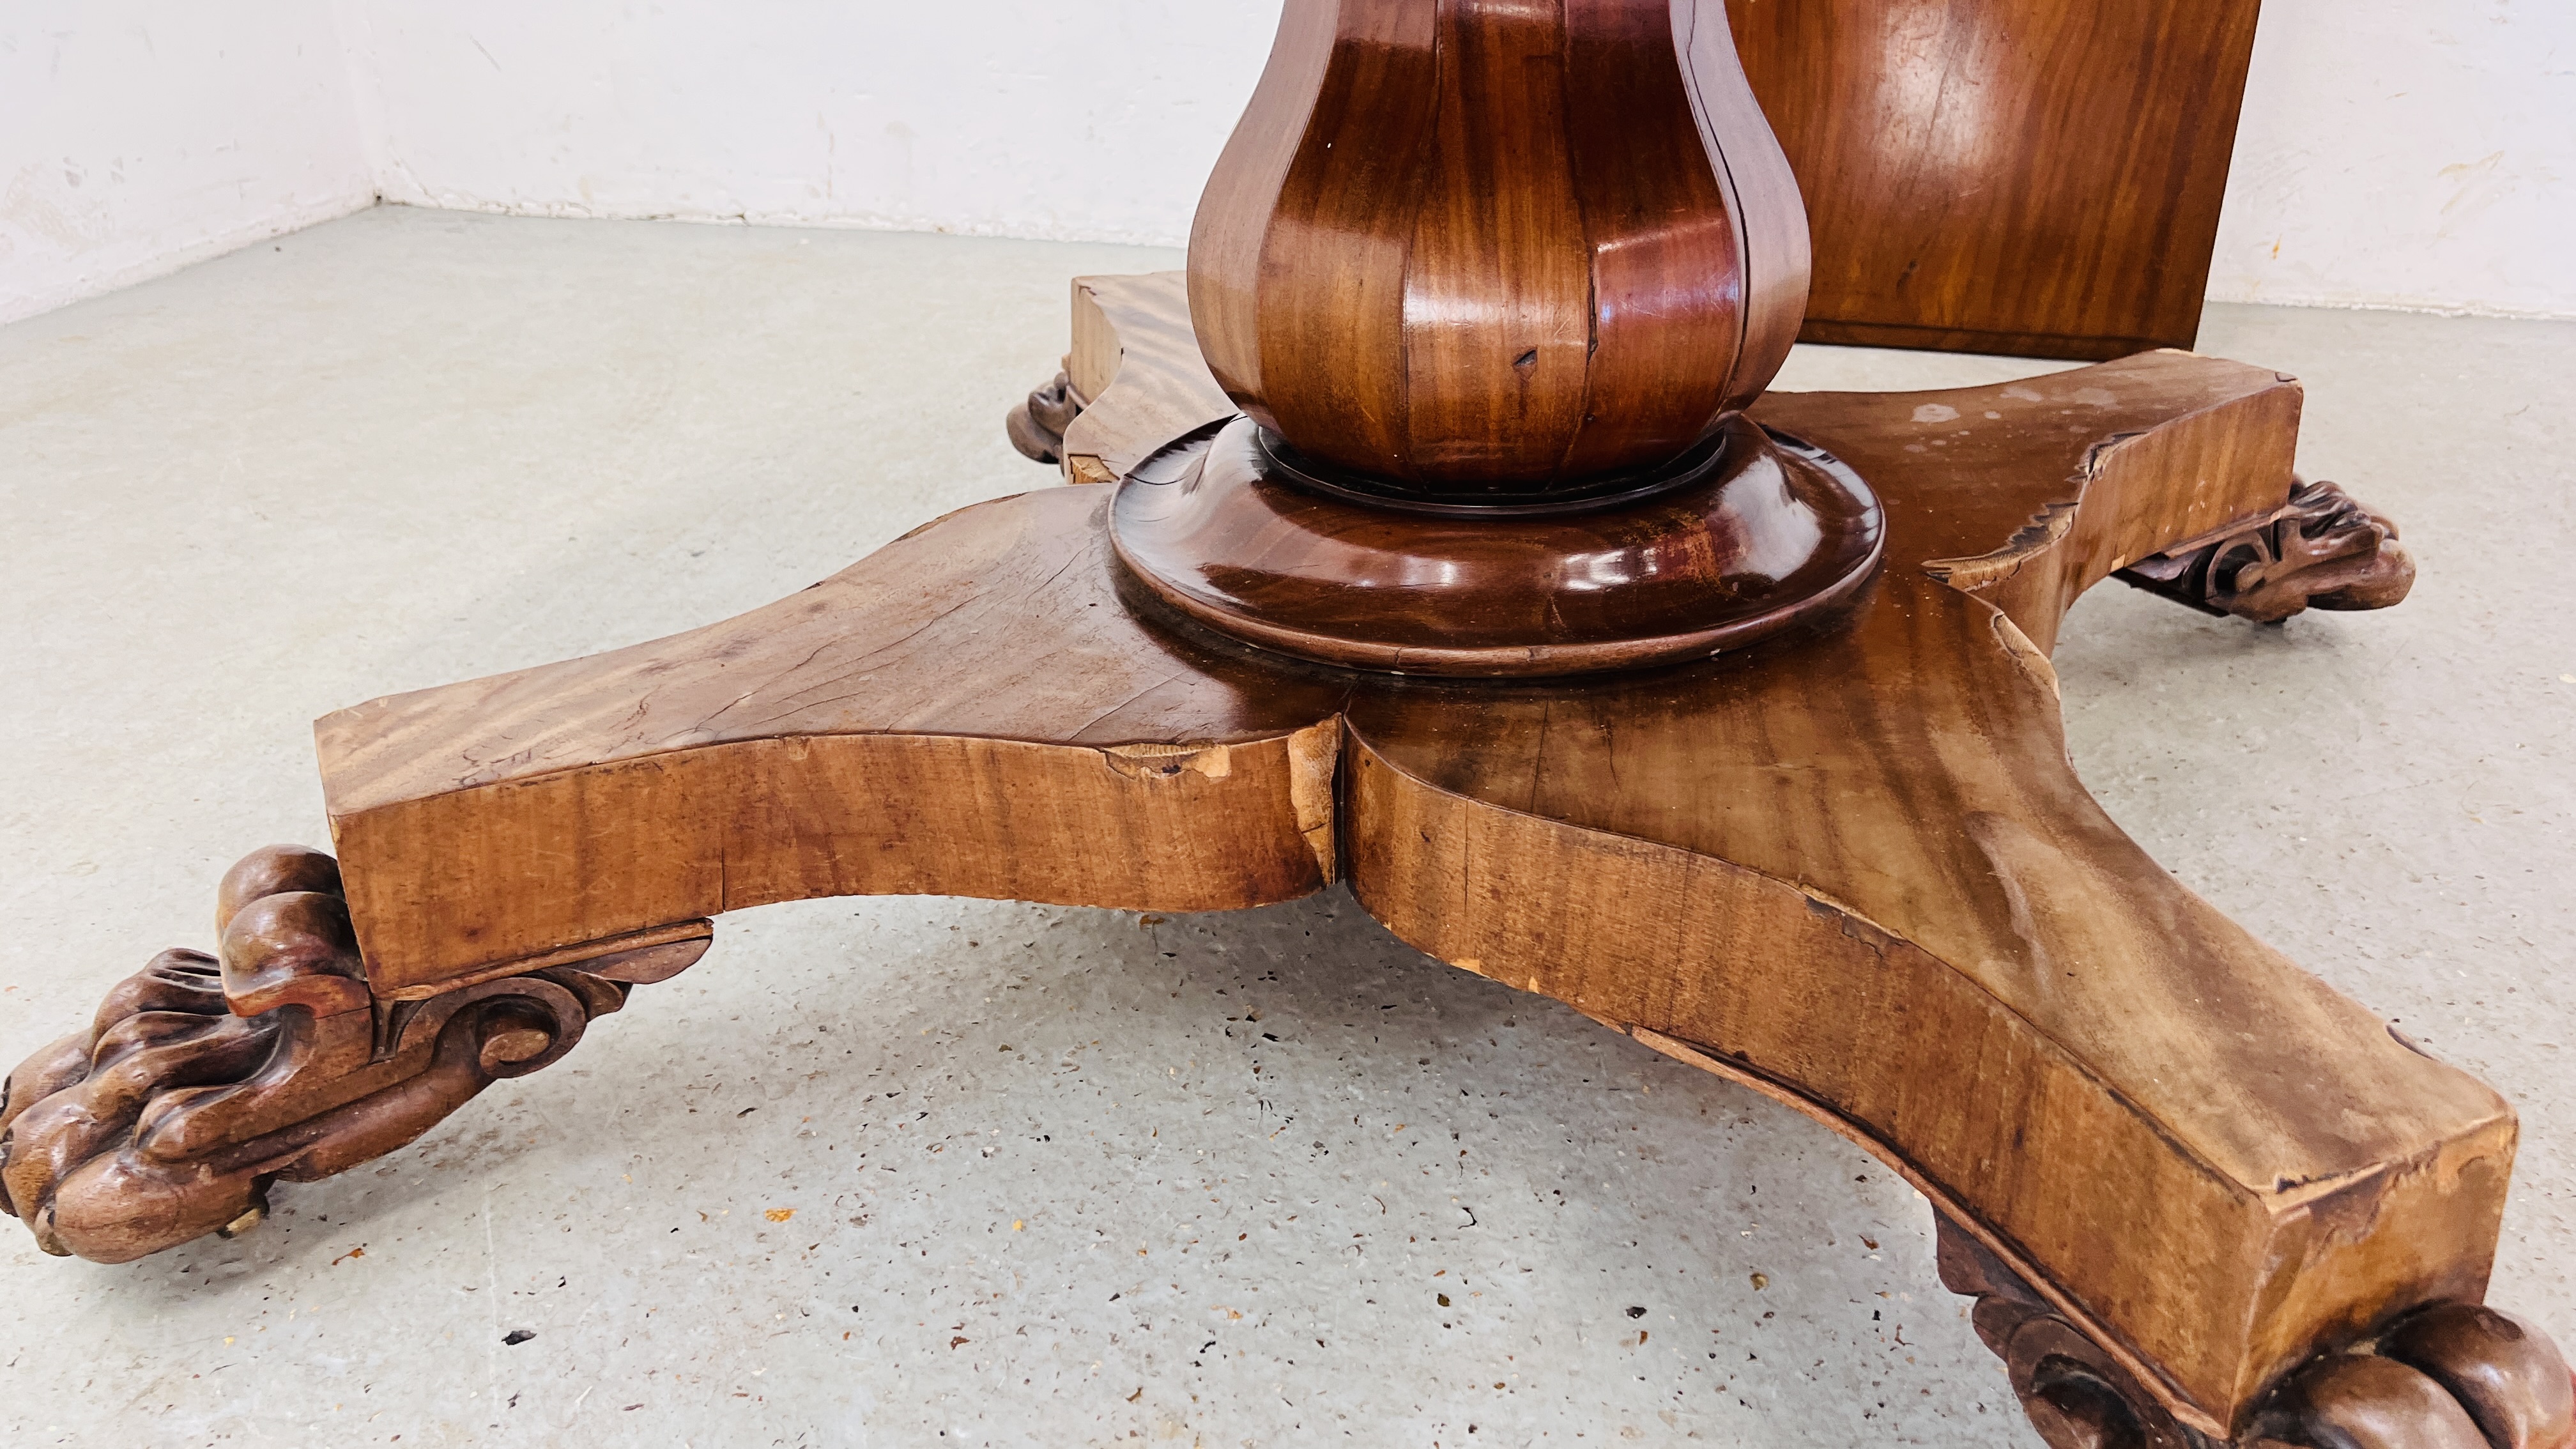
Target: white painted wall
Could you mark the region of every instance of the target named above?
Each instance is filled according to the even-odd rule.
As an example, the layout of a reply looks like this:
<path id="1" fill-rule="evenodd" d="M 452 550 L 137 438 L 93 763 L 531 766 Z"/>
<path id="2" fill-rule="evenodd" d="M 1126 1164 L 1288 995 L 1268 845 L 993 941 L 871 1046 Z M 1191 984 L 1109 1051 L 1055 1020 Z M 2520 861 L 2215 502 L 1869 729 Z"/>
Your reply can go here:
<path id="1" fill-rule="evenodd" d="M 558 216 L 667 217 L 1170 243 L 1182 241 L 1199 187 L 1258 72 L 1281 0 L 548 0 L 262 0 L 256 7 L 173 0 L 0 0 L 0 318 L 55 304 L 383 196 L 412 204 Z M 2267 0 L 2210 291 L 2218 299 L 2576 316 L 2576 0 Z"/>
<path id="2" fill-rule="evenodd" d="M 1274 27 L 1280 0 L 951 0 L 948 4 L 771 0 L 725 6 L 586 0 L 532 7 L 515 0 L 363 0 L 362 67 L 381 97 L 386 196 L 426 204 L 575 215 L 684 217 L 953 230 L 1101 240 L 1182 242 L 1200 182 L 1249 92 Z M 2576 317 L 2576 0 L 2266 0 L 2210 293 L 2221 300 L 2435 308 Z"/>
<path id="3" fill-rule="evenodd" d="M 352 38 L 376 102 L 386 198 L 415 204 L 553 215 L 727 219 L 1179 244 L 1199 189 L 1257 77 L 1277 23 L 1279 0 L 746 0 L 725 4 L 635 3 L 631 0 L 363 0 Z"/>
<path id="4" fill-rule="evenodd" d="M 2576 0 L 2265 0 L 2209 290 L 2215 300 L 2464 310 L 2513 315 L 2576 316 Z"/>
<path id="5" fill-rule="evenodd" d="M 259 0 L 253 4 L 214 4 L 204 0 L 0 0 L 0 322 L 167 272 L 235 247 L 367 206 L 377 187 L 356 126 L 355 88 L 329 0 Z"/>

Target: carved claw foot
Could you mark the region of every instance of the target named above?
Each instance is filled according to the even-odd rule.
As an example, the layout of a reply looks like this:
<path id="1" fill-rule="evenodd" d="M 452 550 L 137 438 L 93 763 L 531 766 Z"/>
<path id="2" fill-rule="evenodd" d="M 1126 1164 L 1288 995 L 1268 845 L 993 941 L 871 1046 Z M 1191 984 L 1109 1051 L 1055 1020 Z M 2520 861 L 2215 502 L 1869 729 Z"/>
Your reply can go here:
<path id="1" fill-rule="evenodd" d="M 409 1143 L 496 1079 L 524 1075 L 557 1060 L 579 1040 L 588 1021 L 622 1006 L 631 980 L 660 980 L 677 969 L 671 948 L 536 970 L 410 1000 L 380 1002 L 371 993 L 332 858 L 297 847 L 267 847 L 234 866 L 218 893 L 221 958 L 172 949 L 109 992 L 88 1030 L 52 1044 L 18 1067 L 0 1091 L 0 1206 L 26 1221 L 45 1252 L 116 1263 L 204 1236 L 246 1230 L 264 1216 L 270 1183 L 321 1179 Z M 681 947 L 682 967 L 705 947 L 702 938 Z"/>
<path id="2" fill-rule="evenodd" d="M 2120 580 L 2214 615 L 2232 615 L 2274 624 L 2306 609 L 2361 610 L 2388 607 L 2405 599 L 2416 576 L 2412 558 L 2398 542 L 2397 525 L 2367 509 L 2333 482 L 2295 484 L 2287 504 L 2267 517 L 2180 545 L 2118 572 Z"/>
<path id="3" fill-rule="evenodd" d="M 2438 1303 L 2412 1312 L 2372 1341 L 2317 1357 L 2288 1378 L 2255 1413 L 2242 1436 L 2223 1438 L 2179 1418 L 2168 1396 L 2150 1392 L 2129 1366 L 2071 1323 L 2013 1269 L 1945 1218 L 1939 1232 L 1940 1274 L 1951 1291 L 1976 1297 L 1972 1318 L 1982 1341 L 2004 1361 L 2013 1388 L 2035 1428 L 2054 1449 L 2324 1449 L 2569 1449 L 2576 1444 L 2576 1377 L 2547 1334 L 2507 1313 L 2463 1302 Z"/>

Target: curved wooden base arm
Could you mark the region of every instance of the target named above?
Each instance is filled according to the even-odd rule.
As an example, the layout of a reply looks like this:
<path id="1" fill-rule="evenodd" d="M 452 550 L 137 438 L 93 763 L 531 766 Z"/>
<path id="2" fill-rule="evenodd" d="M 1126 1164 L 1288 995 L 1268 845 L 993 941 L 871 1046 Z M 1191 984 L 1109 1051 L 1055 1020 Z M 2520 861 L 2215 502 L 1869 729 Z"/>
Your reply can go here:
<path id="1" fill-rule="evenodd" d="M 1335 875 L 1331 795 L 1345 677 L 1280 669 L 1247 649 L 1140 628 L 1110 558 L 1104 521 L 1108 490 L 1062 489 L 995 501 L 952 514 L 819 585 L 731 621 L 613 653 L 364 704 L 318 722 L 326 797 L 370 978 L 380 992 L 432 986 L 540 953 L 775 901 L 848 894 L 941 894 L 1180 911 L 1237 908 L 1307 895 Z"/>
<path id="2" fill-rule="evenodd" d="M 321 1176 L 406 1142 L 493 1080 L 544 1066 L 629 993 L 696 960 L 714 914 L 766 902 L 832 894 L 933 893 L 1151 909 L 1214 910 L 1296 898 L 1340 877 L 1399 936 L 1442 960 L 1562 1001 L 1666 1053 L 1756 1087 L 1870 1148 L 1928 1195 L 1942 1218 L 1942 1269 L 2054 1445 L 2565 1446 L 2571 1420 L 2566 1366 L 2538 1330 L 2481 1307 L 2518 1130 L 2493 1090 L 2420 1052 L 2173 881 L 2091 801 L 2067 760 L 2048 654 L 2070 601 L 2123 569 L 2260 617 L 2293 595 L 2332 606 L 2387 598 L 2393 531 L 2289 478 L 2300 392 L 2274 372 L 2163 352 L 2001 387 L 1899 395 L 1772 395 L 1755 416 L 1848 462 L 1887 500 L 1887 563 L 1856 603 L 1820 625 L 1696 664 L 1580 680 L 1428 680 L 1337 670 L 1263 653 L 1168 614 L 1122 573 L 1108 542 L 1113 487 L 1049 489 L 960 510 L 812 588 L 733 620 L 616 652 L 368 703 L 316 726 L 338 859 L 262 851 L 225 883 L 222 960 L 175 951 L 114 991 L 90 1031 L 41 1052 L 9 1078 L 0 1183 L 47 1249 L 116 1261 L 255 1219 L 270 1181 Z M 1205 444 L 1221 408 L 1154 279 L 1096 280 L 1068 370 L 1090 406 L 1064 424 L 1064 453 L 1125 470 Z"/>

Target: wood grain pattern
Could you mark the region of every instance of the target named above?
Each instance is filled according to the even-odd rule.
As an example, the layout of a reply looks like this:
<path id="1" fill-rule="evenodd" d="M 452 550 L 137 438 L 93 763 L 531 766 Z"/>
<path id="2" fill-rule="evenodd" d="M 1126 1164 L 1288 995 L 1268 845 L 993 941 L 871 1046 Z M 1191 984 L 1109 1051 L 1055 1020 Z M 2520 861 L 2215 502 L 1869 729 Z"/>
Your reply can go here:
<path id="1" fill-rule="evenodd" d="M 1728 0 L 1736 50 L 1796 176 L 1816 242 L 1804 341 L 2103 359 L 2158 346 L 2189 347 L 2196 335 L 2252 44 L 2258 0 L 2166 0 L 2153 4 L 2052 0 Z"/>
<path id="2" fill-rule="evenodd" d="M 1269 66 L 1203 197 L 1193 228 L 1190 287 L 1202 354 L 1234 403 L 1309 459 L 1410 493 L 1503 500 L 1546 495 L 1671 460 L 1759 391 L 1784 358 L 1805 286 L 1804 236 L 1795 187 L 1733 62 L 1727 31 L 1682 0 L 1290 0 Z"/>
<path id="3" fill-rule="evenodd" d="M 701 915 L 801 895 L 923 891 L 1182 910 L 1277 901 L 1345 876 L 1371 913 L 1440 959 L 1561 1000 L 1680 1059 L 1755 1085 L 1875 1151 L 1931 1197 L 1943 1218 L 1944 1265 L 2054 1446 L 2435 1444 L 2542 1449 L 2571 1415 L 2556 1347 L 2503 1315 L 2478 1316 L 2519 1129 L 2494 1091 L 2421 1053 L 2178 885 L 2089 799 L 2066 757 L 2046 649 L 2080 589 L 2182 543 L 2273 518 L 2288 498 L 2299 389 L 2269 370 L 2162 352 L 2002 387 L 1900 395 L 1774 394 L 1751 416 L 1823 446 L 1874 478 L 1887 499 L 1888 569 L 1840 621 L 1704 663 L 1583 681 L 1421 680 L 1306 665 L 1225 640 L 1158 606 L 1111 555 L 1111 489 L 1056 489 L 961 509 L 805 592 L 727 623 L 600 656 L 373 702 L 317 726 L 357 963 L 317 892 L 335 873 L 310 855 L 276 851 L 226 885 L 227 934 L 266 942 L 235 965 L 174 952 L 111 997 L 93 1028 L 22 1065 L 0 1103 L 0 1184 L 46 1246 L 114 1260 L 257 1217 L 268 1179 L 334 1172 L 407 1140 L 488 1082 L 559 1058 L 589 1021 L 703 946 Z M 1190 411 L 1141 388 L 1130 420 L 1110 388 L 1086 417 L 1107 436 L 1143 436 Z M 1178 378 L 1187 367 L 1130 338 L 1119 371 Z M 364 980 L 373 1010 L 340 1010 L 348 981 Z"/>
<path id="4" fill-rule="evenodd" d="M 407 984 L 553 944 L 797 894 L 923 889 L 1153 907 L 1246 904 L 1311 890 L 1330 874 L 1327 778 L 1336 716 L 1348 719 L 1348 869 L 1367 907 L 1424 949 L 1786 1083 L 1934 1184 L 2199 1423 L 2227 1425 L 2306 1353 L 2417 1303 L 2481 1290 L 2515 1135 L 2511 1114 L 2488 1089 L 2423 1057 L 2175 885 L 2095 808 L 2066 764 L 2044 650 L 2066 601 L 2128 560 L 2284 498 L 2298 389 L 2265 370 L 2166 353 L 2032 382 L 1930 395 L 1775 395 L 1756 412 L 1889 480 L 1892 568 L 1851 628 L 1693 668 L 1575 686 L 1397 684 L 1237 655 L 1123 608 L 1092 490 L 1027 496 L 963 511 L 818 588 L 731 624 L 583 662 L 377 703 L 323 722 L 326 786 L 372 980 Z M 1162 749 L 1141 771 L 1120 749 Z"/>
<path id="5" fill-rule="evenodd" d="M 2511 1112 L 2488 1089 L 2394 1042 L 2381 1021 L 2318 984 L 2174 884 L 2090 803 L 2066 764 L 2044 660 L 1992 609 L 1931 581 L 1895 575 L 1854 631 L 1677 677 L 1567 691 L 1421 688 L 1353 701 L 1349 820 L 1353 885 L 1372 914 L 1428 953 L 1790 1084 L 1963 1204 L 2219 1425 L 2322 1341 L 2357 1334 L 2397 1308 L 2482 1292 L 2515 1136 Z M 2358 1218 L 2384 1228 L 2355 1241 L 2335 1229 Z"/>
<path id="6" fill-rule="evenodd" d="M 834 894 L 923 893 L 1185 910 L 1246 906 L 1306 894 L 1332 875 L 1328 801 L 1343 683 L 1281 679 L 1264 666 L 1138 630 L 1121 603 L 1103 521 L 1109 493 L 1080 489 L 1024 495 L 966 509 L 783 601 L 708 628 L 600 656 L 374 702 L 328 716 L 316 728 L 333 830 L 371 980 L 382 993 L 560 947 L 770 901 Z"/>
<path id="7" fill-rule="evenodd" d="M 284 847 L 254 853 L 218 891 L 222 958 L 166 952 L 0 1088 L 0 1199 L 50 1251 L 118 1261 L 259 1220 L 271 1182 L 328 1175 L 407 1142 L 489 1084 L 560 1060 L 594 1019 L 701 958 L 719 912 L 798 897 L 919 892 L 1188 911 L 1277 902 L 1340 879 L 1401 938 L 1768 1094 L 1868 1147 L 1935 1203 L 1943 1271 L 2055 1449 L 2414 1446 L 2565 1449 L 2576 1419 L 2565 1360 L 2527 1324 L 2481 1308 L 2518 1134 L 2510 1107 L 2248 935 L 2146 858 L 2084 791 L 2066 754 L 2048 653 L 2073 598 L 2122 570 L 2198 605 L 2264 617 L 2401 596 L 2393 529 L 2289 476 L 2300 391 L 2276 373 L 2169 352 L 1996 388 L 1763 397 L 1806 299 L 1809 245 L 1790 156 L 1819 176 L 1830 333 L 2102 350 L 2170 332 L 2233 112 L 2252 0 L 2185 0 L 2150 11 L 2049 0 L 1742 0 L 1730 25 L 1714 0 L 1288 0 L 1269 67 L 1201 205 L 1188 278 L 1081 281 L 1065 375 L 1011 417 L 1015 440 L 1089 482 L 958 510 L 787 600 L 674 638 L 340 710 L 316 725 L 337 860 Z M 1309 664 L 1238 640 L 1389 670 L 1632 666 L 1600 678 L 1418 678 Z M 1786 152 L 1774 141 L 1734 47 L 1741 33 L 1761 75 L 1811 99 Z M 1647 670 L 1670 639 L 1734 652 Z"/>
<path id="8" fill-rule="evenodd" d="M 1794 172 L 1743 68 L 1720 0 L 1674 0 L 1671 9 L 1678 51 L 1686 59 L 1689 95 L 1704 142 L 1718 159 L 1739 234 L 1744 281 L 1742 346 L 1725 391 L 1726 407 L 1746 407 L 1768 387 L 1797 339 L 1811 289 L 1810 219 Z"/>
<path id="9" fill-rule="evenodd" d="M 1580 479 L 1619 471 L 1641 455 L 1682 453 L 1705 430 L 1705 417 L 1743 406 L 1752 394 L 1736 396 L 1735 375 L 1744 360 L 1744 248 L 1733 217 L 1742 207 L 1710 160 L 1720 149 L 1699 123 L 1690 92 L 1693 70 L 1674 61 L 1690 53 L 1665 6 L 1567 0 L 1560 119 L 1576 235 L 1557 251 L 1568 263 L 1588 269 L 1588 335 L 1575 339 L 1584 350 L 1561 361 L 1584 372 L 1574 397 L 1573 441 L 1559 466 L 1564 475 Z M 1634 420 L 1636 428 L 1583 426 L 1596 419 Z M 1586 245 L 1591 236 L 1620 239 L 1619 245 Z"/>
<path id="10" fill-rule="evenodd" d="M 1245 221 L 1277 211 L 1303 139 L 1320 107 L 1329 125 L 1358 77 L 1363 95 L 1382 91 L 1375 74 L 1394 56 L 1418 54 L 1430 18 L 1386 9 L 1346 11 L 1336 3 L 1297 0 L 1283 5 L 1279 30 L 1245 113 L 1231 132 L 1194 213 L 1188 251 L 1193 264 L 1185 312 L 1201 340 L 1184 354 L 1195 360 L 1203 350 L 1227 359 L 1221 391 L 1256 396 L 1264 392 L 1261 291 L 1266 230 Z M 1351 167 L 1368 167 L 1376 158 L 1358 152 L 1311 162 L 1299 185 L 1310 192 L 1317 184 L 1316 171 L 1326 159 Z M 1363 257 L 1353 289 L 1386 285 L 1383 266 L 1368 268 Z M 1075 328 L 1079 351 L 1085 321 L 1077 304 Z"/>
<path id="11" fill-rule="evenodd" d="M 1074 278 L 1072 346 L 1067 358 L 1067 381 L 1082 410 L 1065 426 L 1060 450 L 1068 483 L 1112 482 L 1176 439 L 1236 411 L 1199 357 L 1193 334 L 1184 273 L 1176 271 L 1135 276 L 1095 276 Z"/>
<path id="12" fill-rule="evenodd" d="M 2174 884 L 2099 812 L 2066 765 L 2046 653 L 2081 590 L 2177 543 L 2279 517 L 2289 492 L 2301 392 L 2274 371 L 2168 352 L 2001 387 L 1899 395 L 1771 395 L 1753 415 L 1819 442 L 1887 484 L 1892 568 L 1852 630 L 1689 669 L 1587 683 L 1377 686 L 1351 697 L 1344 823 L 1354 884 L 1371 911 L 1433 954 L 1573 1003 L 1673 1053 L 1766 1085 L 1879 1149 L 1974 1236 L 2033 1275 L 2052 1323 L 2075 1326 L 2181 1430 L 2223 1433 L 2304 1356 L 2415 1305 L 2482 1293 L 2515 1133 L 2494 1093 L 2421 1055 Z M 2150 1186 L 2106 1197 L 2106 1180 Z"/>

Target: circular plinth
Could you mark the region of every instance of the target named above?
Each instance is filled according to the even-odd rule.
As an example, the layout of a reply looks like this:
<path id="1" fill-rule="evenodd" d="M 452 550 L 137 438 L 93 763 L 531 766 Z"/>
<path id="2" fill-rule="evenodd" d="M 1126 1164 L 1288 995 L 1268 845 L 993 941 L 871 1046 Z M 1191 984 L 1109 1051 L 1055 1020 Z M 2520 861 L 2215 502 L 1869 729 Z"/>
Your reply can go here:
<path id="1" fill-rule="evenodd" d="M 1393 672 L 1461 676 L 1566 675 L 1680 662 L 1740 646 L 1830 609 L 1855 593 L 1878 563 L 1883 541 L 1882 509 L 1865 483 L 1839 460 L 1738 418 L 1727 424 L 1720 462 L 1683 487 L 1587 513 L 1532 516 L 1496 511 L 1470 518 L 1392 509 L 1300 485 L 1270 465 L 1255 423 L 1238 418 L 1186 469 L 1142 468 L 1121 483 L 1112 510 L 1112 537 L 1120 559 L 1158 597 L 1209 626 L 1258 646 L 1334 664 Z"/>

